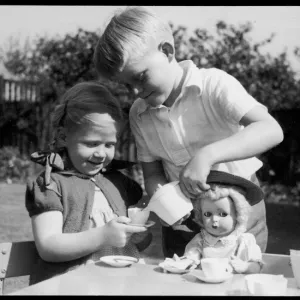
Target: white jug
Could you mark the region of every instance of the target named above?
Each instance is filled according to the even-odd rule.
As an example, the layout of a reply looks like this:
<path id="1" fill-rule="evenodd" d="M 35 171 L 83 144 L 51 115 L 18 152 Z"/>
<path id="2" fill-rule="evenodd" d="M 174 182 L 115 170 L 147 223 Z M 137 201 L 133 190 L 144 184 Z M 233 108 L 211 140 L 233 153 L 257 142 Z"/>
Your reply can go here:
<path id="1" fill-rule="evenodd" d="M 149 202 L 145 210 L 149 210 L 154 212 L 160 218 L 168 224 L 172 225 L 183 217 L 191 211 L 193 207 L 191 200 L 184 195 L 181 190 L 179 185 L 179 181 L 175 181 L 169 183 L 162 186 L 154 193 Z"/>

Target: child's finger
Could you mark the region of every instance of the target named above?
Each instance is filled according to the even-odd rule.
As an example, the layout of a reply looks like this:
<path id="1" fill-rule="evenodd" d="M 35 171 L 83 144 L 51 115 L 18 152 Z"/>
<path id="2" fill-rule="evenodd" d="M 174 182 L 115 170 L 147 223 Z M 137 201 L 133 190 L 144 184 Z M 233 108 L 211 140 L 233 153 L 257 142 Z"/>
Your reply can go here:
<path id="1" fill-rule="evenodd" d="M 135 233 L 144 232 L 148 230 L 147 227 L 141 226 L 131 226 L 130 224 L 126 224 L 126 232 L 129 233 Z"/>
<path id="2" fill-rule="evenodd" d="M 197 193 L 200 193 L 206 191 L 210 189 L 210 185 L 205 182 L 200 182 L 197 184 L 197 188 L 199 192 Z M 199 190 L 200 188 L 200 192 Z"/>
<path id="3" fill-rule="evenodd" d="M 121 217 L 117 217 L 116 220 L 119 224 L 120 223 L 127 224 L 131 222 L 131 219 L 125 216 L 119 216 Z"/>

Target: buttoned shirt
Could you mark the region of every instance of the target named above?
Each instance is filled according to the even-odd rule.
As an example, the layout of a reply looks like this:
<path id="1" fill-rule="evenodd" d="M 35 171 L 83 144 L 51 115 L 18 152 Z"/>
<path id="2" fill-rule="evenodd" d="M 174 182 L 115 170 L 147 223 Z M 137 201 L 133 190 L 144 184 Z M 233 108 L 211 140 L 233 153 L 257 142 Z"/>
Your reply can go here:
<path id="1" fill-rule="evenodd" d="M 137 157 L 139 161 L 145 162 L 162 161 L 166 176 L 169 181 L 179 180 L 179 172 L 195 154 L 197 150 L 209 144 L 229 137 L 243 129 L 239 123 L 243 116 L 253 108 L 258 105 L 265 107 L 254 99 L 234 77 L 223 71 L 215 68 L 197 68 L 192 61 L 188 60 L 179 63 L 183 69 L 185 77 L 181 92 L 171 107 L 160 105 L 156 107 L 150 107 L 143 99 L 139 99 L 134 102 L 130 111 L 130 118 L 131 128 L 134 135 L 137 147 Z M 246 159 L 216 164 L 211 169 L 223 171 L 249 179 L 263 164 L 256 157 Z"/>

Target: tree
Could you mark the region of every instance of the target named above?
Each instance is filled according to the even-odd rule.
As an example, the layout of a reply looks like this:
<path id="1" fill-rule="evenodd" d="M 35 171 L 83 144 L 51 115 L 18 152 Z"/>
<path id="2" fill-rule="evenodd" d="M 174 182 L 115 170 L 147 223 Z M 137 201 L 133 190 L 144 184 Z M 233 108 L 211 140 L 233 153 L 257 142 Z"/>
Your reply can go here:
<path id="1" fill-rule="evenodd" d="M 38 148 L 45 148 L 50 139 L 52 130 L 50 125 L 51 113 L 55 105 L 65 90 L 78 82 L 97 79 L 97 75 L 92 60 L 94 49 L 98 40 L 98 33 L 79 29 L 74 35 L 68 34 L 62 37 L 58 36 L 49 38 L 45 36 L 39 37 L 31 44 L 27 41 L 23 47 L 15 41 L 11 41 L 10 46 L 4 57 L 4 62 L 7 69 L 20 78 L 37 82 L 40 88 L 40 98 L 42 110 L 40 119 L 43 120 L 40 129 L 38 143 Z M 125 98 L 124 102 L 124 106 L 128 106 L 127 99 L 129 95 L 125 87 L 110 81 L 104 81 L 105 84 L 115 96 Z M 25 108 L 27 113 L 29 108 L 33 111 L 34 107 L 28 103 Z M 15 119 L 20 118 L 16 114 Z"/>
<path id="2" fill-rule="evenodd" d="M 80 28 L 74 35 L 68 34 L 62 37 L 59 36 L 50 38 L 45 36 L 37 38 L 32 44 L 26 43 L 23 48 L 18 44 L 13 44 L 11 48 L 6 54 L 5 65 L 9 71 L 21 78 L 27 79 L 39 82 L 41 88 L 43 101 L 51 100 L 56 101 L 59 96 L 68 88 L 76 83 L 87 80 L 95 80 L 97 76 L 92 60 L 94 49 L 98 40 L 99 35 L 95 32 L 84 30 Z M 107 81 L 108 87 L 112 90 L 114 94 L 123 93 L 124 87 L 118 87 L 113 82 Z"/>
<path id="3" fill-rule="evenodd" d="M 285 51 L 275 57 L 261 52 L 264 46 L 271 43 L 275 37 L 274 33 L 260 42 L 253 42 L 250 37 L 252 29 L 252 24 L 248 22 L 238 26 L 230 25 L 220 20 L 216 25 L 216 31 L 214 35 L 209 33 L 206 29 L 196 29 L 192 34 L 188 34 L 186 28 L 182 26 L 175 27 L 171 24 L 175 41 L 176 57 L 178 61 L 189 59 L 193 60 L 197 66 L 207 68 L 214 67 L 222 69 L 237 78 L 254 98 L 267 106 L 270 111 L 300 108 L 300 82 L 290 65 Z M 24 48 L 14 45 L 5 55 L 5 65 L 9 71 L 26 79 L 33 79 L 39 81 L 41 88 L 44 114 L 42 120 L 47 120 L 53 105 L 65 89 L 80 81 L 97 79 L 96 74 L 92 61 L 93 51 L 96 45 L 99 33 L 79 29 L 74 35 L 68 34 L 62 37 L 49 38 L 40 36 L 32 45 L 27 44 Z M 119 97 L 124 105 L 124 111 L 128 112 L 130 106 L 134 99 L 133 95 L 123 86 L 113 82 L 107 81 L 107 85 L 115 95 Z M 46 125 L 47 121 L 43 123 L 44 129 L 43 141 L 48 140 L 50 130 Z M 300 60 L 300 49 L 298 46 L 295 50 L 295 54 Z M 299 148 L 293 146 L 295 154 Z M 48 109 L 44 104 L 48 103 Z M 288 145 L 287 149 L 293 148 Z M 122 94 L 124 99 L 120 98 Z"/>
<path id="4" fill-rule="evenodd" d="M 183 26 L 173 29 L 178 60 L 190 59 L 194 61 L 196 65 L 206 68 L 216 67 L 225 71 L 237 78 L 247 90 L 251 94 L 260 102 L 266 105 L 270 110 L 300 108 L 300 81 L 296 79 L 296 72 L 292 70 L 285 51 L 277 57 L 273 57 L 268 54 L 264 56 L 261 52 L 262 47 L 272 42 L 275 36 L 274 34 L 262 41 L 257 43 L 252 42 L 249 34 L 252 30 L 252 25 L 248 22 L 238 27 L 219 21 L 216 25 L 216 36 L 210 35 L 206 29 L 196 29 L 191 36 L 187 35 L 187 29 Z M 295 55 L 299 56 L 300 50 L 295 50 Z"/>

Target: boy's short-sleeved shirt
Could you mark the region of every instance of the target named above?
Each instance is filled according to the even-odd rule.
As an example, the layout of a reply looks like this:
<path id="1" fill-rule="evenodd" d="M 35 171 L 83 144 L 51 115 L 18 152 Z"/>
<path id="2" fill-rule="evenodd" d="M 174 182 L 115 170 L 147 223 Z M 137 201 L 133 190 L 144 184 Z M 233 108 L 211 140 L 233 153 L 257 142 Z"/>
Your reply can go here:
<path id="1" fill-rule="evenodd" d="M 215 68 L 198 68 L 190 59 L 179 63 L 183 69 L 185 77 L 181 93 L 170 108 L 160 104 L 157 108 L 149 106 L 143 99 L 139 99 L 134 102 L 130 111 L 130 122 L 137 146 L 137 157 L 139 161 L 150 162 L 161 160 L 167 177 L 169 181 L 179 180 L 179 172 L 195 154 L 197 150 L 207 145 L 228 137 L 243 129 L 239 123 L 244 115 L 257 105 L 267 108 L 255 100 L 234 77 L 223 71 Z M 262 162 L 254 156 L 253 158 L 217 164 L 211 169 L 228 172 L 248 179 L 262 166 Z"/>

